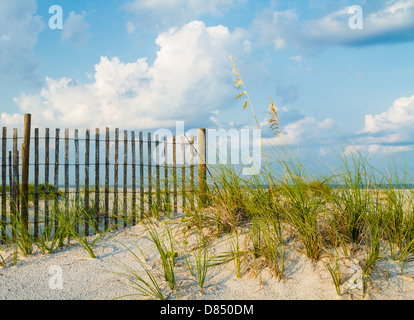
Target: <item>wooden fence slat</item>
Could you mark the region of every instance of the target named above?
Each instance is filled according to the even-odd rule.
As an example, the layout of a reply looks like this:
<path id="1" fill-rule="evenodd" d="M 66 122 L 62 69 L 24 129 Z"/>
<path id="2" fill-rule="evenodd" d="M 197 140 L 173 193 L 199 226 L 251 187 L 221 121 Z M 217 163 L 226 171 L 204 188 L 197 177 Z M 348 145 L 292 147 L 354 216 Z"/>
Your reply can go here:
<path id="1" fill-rule="evenodd" d="M 30 148 L 31 126 L 31 114 L 25 114 L 24 116 L 23 137 L 23 141 L 21 145 L 21 185 L 21 189 L 22 193 L 21 198 L 21 223 L 26 232 L 30 231 L 29 230 L 29 174 Z"/>
<path id="2" fill-rule="evenodd" d="M 64 167 L 65 173 L 64 172 L 65 180 L 64 182 L 65 186 L 65 214 L 66 216 L 69 212 L 69 129 L 65 129 L 65 142 L 64 151 L 65 163 Z"/>
<path id="3" fill-rule="evenodd" d="M 13 218 L 11 217 L 14 213 L 15 199 L 14 195 L 13 176 L 13 166 L 12 153 L 10 150 L 9 155 L 9 185 L 10 199 L 9 203 L 10 207 L 10 218 Z M 12 239 L 14 242 L 14 233 L 12 229 Z"/>
<path id="4" fill-rule="evenodd" d="M 136 205 L 136 152 L 135 135 L 135 131 L 131 131 L 131 143 L 132 163 L 132 224 L 135 225 L 136 223 L 136 212 L 137 214 Z"/>
<path id="5" fill-rule="evenodd" d="M 18 139 L 18 131 L 15 127 L 13 130 L 13 185 L 12 208 L 11 212 L 13 217 L 13 226 L 16 226 L 16 220 L 18 216 L 19 207 L 18 198 L 19 187 L 18 178 L 18 165 L 19 161 L 18 156 L 18 145 L 17 147 Z M 13 228 L 12 235 L 13 243 L 17 242 L 16 241 L 16 231 L 14 227 Z"/>
<path id="6" fill-rule="evenodd" d="M 144 202 L 145 204 L 144 195 L 144 171 L 143 144 L 143 132 L 139 132 L 139 143 L 140 163 L 140 219 L 142 219 L 144 215 L 144 209 L 145 211 Z"/>
<path id="7" fill-rule="evenodd" d="M 95 202 L 94 219 L 94 223 L 95 231 L 98 232 L 99 225 L 100 193 L 100 129 L 96 127 L 95 136 Z"/>
<path id="8" fill-rule="evenodd" d="M 86 236 L 89 236 L 89 210 L 90 212 L 89 203 L 89 182 L 90 166 L 89 168 L 90 162 L 90 130 L 88 129 L 86 130 L 85 143 L 85 185 L 84 206 L 85 213 L 84 218 L 84 231 Z"/>
<path id="9" fill-rule="evenodd" d="M 161 201 L 160 186 L 160 155 L 159 144 L 160 146 L 159 136 L 157 135 L 155 136 L 156 152 L 156 192 L 157 206 L 157 210 L 160 210 Z"/>
<path id="10" fill-rule="evenodd" d="M 113 222 L 116 226 L 118 229 L 118 171 L 119 163 L 118 165 L 119 157 L 119 130 L 117 127 L 115 130 L 115 147 L 114 158 L 115 156 L 114 163 L 114 192 L 113 213 Z"/>
<path id="11" fill-rule="evenodd" d="M 59 211 L 59 200 L 58 202 L 59 194 L 59 151 L 60 129 L 58 128 L 56 129 L 55 142 L 55 154 L 54 175 L 54 220 L 55 232 L 57 231 L 58 225 L 58 220 L 57 215 Z"/>
<path id="12" fill-rule="evenodd" d="M 128 189 L 127 191 L 128 183 L 127 185 L 128 163 L 128 131 L 124 129 L 124 153 L 123 174 L 123 213 L 124 227 L 127 227 L 127 195 Z"/>
<path id="13" fill-rule="evenodd" d="M 75 129 L 74 134 L 75 156 L 75 196 L 76 218 L 76 222 L 75 229 L 76 227 L 76 232 L 79 232 L 79 223 L 78 223 L 81 216 L 80 213 L 80 172 L 79 163 L 80 159 L 79 148 L 79 144 L 78 129 Z"/>
<path id="14" fill-rule="evenodd" d="M 169 190 L 168 171 L 169 167 L 168 166 L 168 141 L 167 136 L 164 136 L 164 176 L 165 196 L 165 210 L 167 213 L 169 217 L 171 212 L 170 203 L 170 194 Z"/>
<path id="15" fill-rule="evenodd" d="M 148 171 L 148 209 L 151 210 L 152 210 L 152 141 L 151 134 L 149 131 L 147 136 L 148 138 L 147 146 L 148 146 Z"/>
<path id="16" fill-rule="evenodd" d="M 175 214 L 177 211 L 177 195 L 178 197 L 177 188 L 177 152 L 176 147 L 177 145 L 176 140 L 176 136 L 173 136 L 173 202 L 173 210 Z"/>
<path id="17" fill-rule="evenodd" d="M 19 167 L 20 157 L 20 153 L 21 152 L 17 151 L 17 159 L 16 172 L 17 178 L 16 191 L 17 209 L 17 214 L 20 218 L 20 207 L 21 209 L 20 202 L 20 174 L 19 170 L 20 166 Z"/>
<path id="18" fill-rule="evenodd" d="M 39 129 L 35 127 L 34 136 L 34 150 L 35 156 L 34 160 L 35 164 L 34 171 L 34 237 L 37 238 L 39 234 Z"/>
<path id="19" fill-rule="evenodd" d="M 183 210 L 185 210 L 186 204 L 186 190 L 185 185 L 186 187 L 185 179 L 186 175 L 185 158 L 185 149 L 186 145 L 185 143 L 184 136 L 181 136 L 181 157 L 182 171 L 181 175 L 182 199 L 182 206 Z"/>
<path id="20" fill-rule="evenodd" d="M 191 198 L 191 210 L 193 211 L 195 208 L 195 192 L 194 173 L 194 136 L 191 135 L 189 139 L 190 141 L 190 178 Z"/>
<path id="21" fill-rule="evenodd" d="M 7 192 L 6 188 L 7 182 L 7 127 L 3 127 L 2 138 L 2 193 L 1 197 L 2 199 L 1 210 L 2 214 L 1 221 L 2 219 L 0 244 L 4 244 L 6 242 L 7 238 L 6 226 L 7 220 L 7 196 L 6 192 Z M 10 191 L 10 185 L 9 188 Z"/>
<path id="22" fill-rule="evenodd" d="M 200 204 L 203 208 L 207 202 L 206 195 L 207 197 L 207 182 L 206 159 L 206 129 L 198 129 L 198 146 L 197 150 L 198 158 L 198 174 L 199 186 L 199 190 L 200 198 L 199 196 Z"/>
<path id="23" fill-rule="evenodd" d="M 108 228 L 108 226 L 109 220 L 108 222 L 109 212 L 109 166 L 110 146 L 110 129 L 106 127 L 105 150 L 105 201 L 105 207 L 104 224 L 105 232 Z"/>
<path id="24" fill-rule="evenodd" d="M 50 196 L 49 189 L 49 160 L 50 154 L 49 150 L 50 144 L 50 129 L 46 127 L 45 132 L 45 167 L 44 172 L 45 170 L 45 178 L 44 176 L 45 182 L 45 207 L 44 211 L 45 217 L 45 231 L 46 239 L 48 239 L 50 235 L 49 233 L 50 229 L 49 214 L 49 194 Z"/>

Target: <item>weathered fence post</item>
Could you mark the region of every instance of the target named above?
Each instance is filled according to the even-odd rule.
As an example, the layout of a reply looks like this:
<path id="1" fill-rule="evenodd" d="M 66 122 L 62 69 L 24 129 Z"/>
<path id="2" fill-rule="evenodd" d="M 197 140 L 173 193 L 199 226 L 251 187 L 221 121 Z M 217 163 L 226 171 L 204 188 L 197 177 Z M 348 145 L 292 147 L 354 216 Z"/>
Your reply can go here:
<path id="1" fill-rule="evenodd" d="M 9 203 L 10 209 L 9 209 L 11 214 L 15 213 L 14 212 L 14 205 L 15 201 L 14 196 L 13 177 L 13 166 L 12 153 L 13 152 L 9 151 L 8 162 L 9 160 L 9 187 L 10 199 Z M 12 239 L 14 242 L 14 228 L 12 228 Z"/>
<path id="2" fill-rule="evenodd" d="M 185 159 L 185 140 L 184 136 L 181 136 L 181 154 L 182 174 L 181 178 L 182 196 L 182 204 L 183 212 L 185 212 L 186 202 L 186 197 L 185 178 L 186 174 Z"/>
<path id="3" fill-rule="evenodd" d="M 115 130 L 115 142 L 114 163 L 114 197 L 113 206 L 112 223 L 115 224 L 115 225 L 118 230 L 118 173 L 119 163 L 118 165 L 119 159 L 119 130 L 117 127 Z"/>
<path id="4" fill-rule="evenodd" d="M 79 232 L 80 204 L 80 175 L 79 164 L 80 160 L 79 149 L 79 138 L 78 129 L 75 129 L 74 133 L 75 157 L 75 196 L 76 216 L 77 216 L 75 228 L 76 228 L 76 232 Z"/>
<path id="5" fill-rule="evenodd" d="M 16 226 L 17 220 L 19 213 L 19 205 L 18 201 L 19 195 L 19 182 L 18 167 L 19 163 L 18 152 L 18 129 L 13 127 L 13 170 L 12 177 L 13 175 L 12 185 L 11 208 L 11 212 L 13 217 L 12 222 L 13 226 Z M 16 231 L 13 227 L 12 233 L 12 237 L 13 243 L 16 243 L 17 238 L 16 237 Z"/>
<path id="6" fill-rule="evenodd" d="M 65 140 L 64 151 L 64 174 L 65 178 L 64 181 L 65 186 L 65 190 L 64 195 L 65 193 L 65 215 L 69 214 L 69 163 L 69 129 L 65 129 L 65 137 L 64 142 Z"/>
<path id="7" fill-rule="evenodd" d="M 89 236 L 89 224 L 90 216 L 89 199 L 89 175 L 90 147 L 90 130 L 88 129 L 86 130 L 85 143 L 85 183 L 84 204 L 85 215 L 84 220 L 84 232 L 86 236 Z"/>
<path id="8" fill-rule="evenodd" d="M 95 195 L 94 221 L 95 233 L 99 233 L 99 220 L 100 198 L 100 129 L 96 127 L 95 132 Z"/>
<path id="9" fill-rule="evenodd" d="M 152 209 L 152 139 L 150 131 L 147 136 L 148 138 L 147 144 L 148 158 L 148 210 L 151 211 Z"/>
<path id="10" fill-rule="evenodd" d="M 144 195 L 144 152 L 143 133 L 141 130 L 139 133 L 139 144 L 140 164 L 140 219 L 142 219 L 145 215 L 145 205 L 144 200 L 145 202 Z"/>
<path id="11" fill-rule="evenodd" d="M 22 149 L 22 187 L 21 210 L 21 216 L 23 224 L 26 230 L 28 230 L 28 207 L 29 171 L 30 142 L 31 126 L 31 114 L 25 114 L 24 119 L 24 127 Z"/>
<path id="12" fill-rule="evenodd" d="M 157 210 L 161 209 L 160 208 L 161 203 L 160 184 L 160 155 L 159 144 L 160 146 L 159 136 L 157 135 L 155 135 L 156 157 L 156 192 L 157 206 Z"/>
<path id="13" fill-rule="evenodd" d="M 190 139 L 190 175 L 191 201 L 191 209 L 193 212 L 195 203 L 194 198 L 195 194 L 194 171 L 194 136 L 191 135 L 189 141 Z"/>
<path id="14" fill-rule="evenodd" d="M 35 133 L 34 140 L 35 159 L 34 178 L 34 237 L 36 238 L 38 237 L 39 225 L 39 170 L 40 172 L 39 163 L 39 129 L 35 127 L 34 135 Z"/>
<path id="15" fill-rule="evenodd" d="M 135 131 L 131 131 L 131 141 L 132 171 L 132 224 L 136 226 L 136 217 L 137 213 L 136 206 L 136 146 L 135 141 L 136 143 L 135 136 Z"/>
<path id="16" fill-rule="evenodd" d="M 1 239 L 0 244 L 2 244 L 6 242 L 7 232 L 6 234 L 7 214 L 7 208 L 6 204 L 7 200 L 6 194 L 7 190 L 6 191 L 7 177 L 7 128 L 3 126 L 2 147 L 2 196 L 1 194 L 2 199 L 1 210 L 2 214 L 1 221 L 2 219 L 1 232 Z M 11 186 L 8 187 L 11 189 Z"/>
<path id="17" fill-rule="evenodd" d="M 106 127 L 105 146 L 105 196 L 105 217 L 104 215 L 105 223 L 105 227 L 104 225 L 105 231 L 108 229 L 109 222 L 108 220 L 109 214 L 109 176 L 110 172 L 109 170 L 110 144 L 110 128 Z"/>
<path id="18" fill-rule="evenodd" d="M 171 213 L 170 202 L 169 184 L 168 177 L 168 141 L 167 136 L 164 136 L 164 178 L 165 198 L 165 207 L 164 209 L 167 213 L 169 218 Z"/>
<path id="19" fill-rule="evenodd" d="M 207 188 L 206 171 L 207 173 L 206 162 L 206 129 L 198 129 L 198 151 L 197 149 L 198 155 L 199 177 L 199 187 L 200 203 L 200 207 L 204 207 L 205 206 L 207 201 L 206 196 Z"/>
<path id="20" fill-rule="evenodd" d="M 45 178 L 44 176 L 45 181 L 44 186 L 45 184 L 45 207 L 44 212 L 45 218 L 45 230 L 46 238 L 48 239 L 50 235 L 49 220 L 49 197 L 50 193 L 49 186 L 49 158 L 50 154 L 49 153 L 50 139 L 49 134 L 50 136 L 50 129 L 46 127 L 45 132 L 45 165 L 44 170 Z"/>
<path id="21" fill-rule="evenodd" d="M 58 215 L 59 213 L 59 151 L 60 133 L 60 129 L 56 127 L 55 142 L 55 153 L 54 174 L 54 222 L 55 232 L 57 232 L 59 223 Z"/>
<path id="22" fill-rule="evenodd" d="M 173 136 L 172 138 L 173 154 L 173 213 L 176 213 L 178 208 L 177 197 L 178 199 L 177 190 L 177 163 L 176 140 L 176 136 Z"/>
<path id="23" fill-rule="evenodd" d="M 124 129 L 124 152 L 123 173 L 123 224 L 125 229 L 127 226 L 127 218 L 128 220 L 127 211 L 127 205 L 128 201 L 127 197 L 128 189 L 128 179 L 127 181 L 128 175 L 128 131 Z"/>

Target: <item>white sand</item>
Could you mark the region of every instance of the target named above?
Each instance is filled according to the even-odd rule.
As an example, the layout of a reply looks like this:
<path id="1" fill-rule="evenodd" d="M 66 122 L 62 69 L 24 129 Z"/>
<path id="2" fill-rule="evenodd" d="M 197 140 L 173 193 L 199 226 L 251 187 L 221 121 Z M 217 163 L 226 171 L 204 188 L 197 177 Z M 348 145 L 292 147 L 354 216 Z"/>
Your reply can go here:
<path id="1" fill-rule="evenodd" d="M 135 252 L 139 257 L 143 257 L 137 246 L 145 253 L 148 264 L 153 266 L 151 271 L 158 275 L 155 267 L 160 267 L 160 259 L 143 226 L 139 225 L 122 231 L 115 231 L 107 235 L 94 249 L 98 259 L 91 259 L 88 254 L 79 244 L 75 244 L 49 255 L 43 255 L 39 252 L 26 258 L 19 257 L 16 267 L 12 265 L 12 250 L 0 251 L 1 256 L 6 260 L 6 266 L 0 269 L 0 300 L 7 300 L 106 300 L 137 293 L 137 291 L 128 286 L 127 279 L 114 273 L 121 271 L 121 261 L 131 266 L 138 271 L 142 269 L 123 245 Z M 247 268 L 250 264 L 245 261 L 243 278 L 239 279 L 235 276 L 235 270 L 233 262 L 209 269 L 204 295 L 198 289 L 196 279 L 191 276 L 183 259 L 178 259 L 176 270 L 180 291 L 171 295 L 165 294 L 169 299 L 226 300 L 319 300 L 362 299 L 362 291 L 356 288 L 338 296 L 330 274 L 322 262 L 313 263 L 293 247 L 288 250 L 284 281 L 277 281 L 266 268 L 258 275 Z M 377 270 L 373 276 L 375 286 L 371 285 L 367 297 L 378 299 L 414 299 L 414 262 L 406 263 L 402 272 L 401 264 L 388 259 L 379 261 Z M 63 289 L 51 289 L 48 282 L 55 276 L 49 273 L 49 267 L 58 266 L 62 269 Z M 353 267 L 359 263 L 356 258 L 342 263 L 343 273 L 351 278 Z M 229 243 L 225 240 L 212 245 L 212 250 L 217 253 L 229 250 Z M 161 275 L 158 279 L 164 289 L 168 292 Z M 143 299 L 139 295 L 128 298 Z M 350 284 L 345 282 L 343 289 Z"/>

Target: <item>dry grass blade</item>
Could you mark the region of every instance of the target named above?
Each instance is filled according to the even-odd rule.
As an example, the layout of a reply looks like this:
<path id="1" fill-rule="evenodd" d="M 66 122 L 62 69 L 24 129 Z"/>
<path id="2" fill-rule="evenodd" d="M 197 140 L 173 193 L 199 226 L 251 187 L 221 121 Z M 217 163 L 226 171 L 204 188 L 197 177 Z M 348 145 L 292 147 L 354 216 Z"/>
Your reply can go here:
<path id="1" fill-rule="evenodd" d="M 278 135 L 279 138 L 281 143 L 282 152 L 285 177 L 286 183 L 287 181 L 287 172 L 285 158 L 283 143 L 281 131 L 277 112 L 272 98 L 271 97 L 270 111 L 270 115 L 271 117 L 269 121 L 270 127 L 273 132 L 274 130 L 275 135 Z"/>
<path id="2" fill-rule="evenodd" d="M 277 134 L 281 139 L 280 124 L 279 126 L 278 116 L 273 100 L 274 99 L 271 99 L 270 112 L 271 117 L 269 121 L 270 126 L 273 132 L 274 130 L 276 136 Z"/>
<path id="3" fill-rule="evenodd" d="M 237 100 L 243 97 L 243 96 L 247 96 L 247 100 L 246 98 L 243 106 L 243 110 L 245 110 L 249 104 L 249 101 L 248 94 L 245 87 L 240 74 L 237 69 L 236 65 L 232 57 L 230 55 L 230 60 L 232 61 L 233 65 L 233 71 L 237 78 L 234 80 L 235 86 L 236 89 L 238 90 L 242 88 L 242 86 L 245 90 L 236 97 L 235 100 Z"/>

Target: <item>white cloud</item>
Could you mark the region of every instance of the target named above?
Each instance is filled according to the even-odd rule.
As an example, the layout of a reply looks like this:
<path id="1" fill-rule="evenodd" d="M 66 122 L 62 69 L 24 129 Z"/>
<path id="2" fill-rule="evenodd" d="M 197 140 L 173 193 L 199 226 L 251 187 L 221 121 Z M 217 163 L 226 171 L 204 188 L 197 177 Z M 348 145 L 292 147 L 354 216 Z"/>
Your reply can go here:
<path id="1" fill-rule="evenodd" d="M 37 62 L 32 58 L 31 53 L 37 42 L 38 35 L 46 26 L 41 17 L 36 15 L 37 7 L 36 1 L 32 0 L 15 0 L 11 1 L 0 1 L 0 80 L 8 80 L 16 78 L 17 76 L 25 80 L 38 81 L 36 74 L 36 70 L 38 66 Z"/>
<path id="2" fill-rule="evenodd" d="M 90 24 L 85 21 L 86 14 L 83 11 L 82 14 L 77 14 L 72 11 L 69 16 L 64 22 L 63 29 L 61 35 L 61 42 L 70 42 L 76 45 L 80 45 L 85 43 L 89 37 L 87 31 L 90 27 Z"/>
<path id="3" fill-rule="evenodd" d="M 414 122 L 414 95 L 409 98 L 405 97 L 397 99 L 394 103 L 392 107 L 386 111 L 380 114 L 374 115 L 367 115 L 365 119 L 365 127 L 361 133 L 366 133 L 375 134 L 381 132 L 397 132 L 401 131 L 405 129 L 412 129 Z"/>
<path id="4" fill-rule="evenodd" d="M 296 10 L 276 11 L 267 9 L 257 16 L 253 23 L 253 30 L 259 37 L 259 44 L 274 44 L 277 50 L 283 49 L 290 46 L 298 49 L 317 50 L 329 46 L 363 46 L 386 43 L 400 43 L 414 41 L 414 0 L 393 0 L 381 2 L 380 7 L 373 11 L 364 7 L 363 24 L 363 30 L 354 30 L 349 27 L 349 21 L 353 14 L 348 6 L 317 18 L 309 19 L 302 19 L 300 14 Z"/>
<path id="5" fill-rule="evenodd" d="M 327 136 L 329 130 L 333 128 L 335 121 L 331 119 L 327 119 L 321 122 L 318 121 L 311 117 L 306 117 L 306 118 L 285 126 L 282 132 L 283 140 L 284 144 L 289 145 L 297 145 L 302 144 L 306 141 L 311 141 L 312 139 L 314 144 L 316 140 L 322 136 Z"/>
<path id="6" fill-rule="evenodd" d="M 320 122 L 311 117 L 307 117 L 282 127 L 281 137 L 285 146 L 295 146 L 300 145 L 305 147 L 308 146 L 313 146 L 323 141 L 327 141 L 331 136 L 331 131 L 334 127 L 336 123 L 333 119 L 326 119 Z M 270 138 L 263 138 L 263 142 L 265 146 L 280 145 L 281 141 L 277 136 Z"/>
<path id="7" fill-rule="evenodd" d="M 2 126 L 11 127 L 19 127 L 23 124 L 24 116 L 21 114 L 17 114 L 19 113 L 12 114 L 2 113 L 0 116 L 0 124 L 1 122 Z"/>
<path id="8" fill-rule="evenodd" d="M 45 87 L 37 94 L 31 95 L 23 94 L 15 100 L 21 111 L 32 113 L 32 121 L 38 125 L 77 128 L 110 126 L 128 129 L 145 129 L 175 126 L 175 120 L 186 120 L 186 125 L 200 120 L 207 124 L 211 114 L 226 107 L 226 100 L 231 107 L 233 99 L 233 81 L 232 66 L 228 55 L 240 55 L 243 51 L 244 34 L 239 31 L 230 32 L 225 26 L 207 27 L 201 22 L 194 21 L 178 29 L 173 29 L 159 35 L 155 42 L 161 47 L 152 66 L 143 58 L 131 63 L 123 63 L 117 58 L 102 57 L 100 62 L 96 65 L 92 83 L 80 83 L 75 80 L 66 78 L 56 79 L 47 78 Z"/>
<path id="9" fill-rule="evenodd" d="M 371 153 L 391 153 L 407 151 L 414 149 L 414 144 L 413 140 L 414 136 L 414 96 L 409 97 L 403 97 L 396 100 L 393 105 L 386 111 L 382 113 L 374 115 L 366 115 L 365 120 L 365 125 L 364 129 L 358 132 L 359 136 L 356 140 L 356 144 L 361 148 Z"/>

